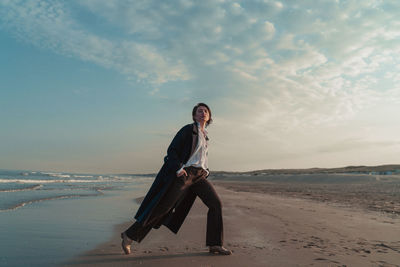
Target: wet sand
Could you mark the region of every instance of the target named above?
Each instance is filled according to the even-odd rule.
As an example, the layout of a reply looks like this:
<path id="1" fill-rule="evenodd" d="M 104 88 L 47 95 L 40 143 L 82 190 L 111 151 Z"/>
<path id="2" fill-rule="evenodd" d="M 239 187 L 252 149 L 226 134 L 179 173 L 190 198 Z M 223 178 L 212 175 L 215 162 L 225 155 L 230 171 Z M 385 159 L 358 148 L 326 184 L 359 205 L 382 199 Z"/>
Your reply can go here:
<path id="1" fill-rule="evenodd" d="M 233 256 L 215 256 L 208 253 L 205 244 L 206 219 L 207 209 L 198 198 L 179 233 L 175 235 L 164 227 L 153 231 L 139 244 L 134 244 L 132 255 L 124 255 L 121 249 L 119 233 L 129 226 L 131 222 L 116 226 L 113 239 L 69 262 L 64 266 L 400 266 L 400 218 L 397 212 L 397 204 L 398 190 L 397 183 L 383 186 L 363 182 L 345 183 L 280 183 L 262 180 L 247 182 L 230 180 L 225 178 L 213 180 L 223 203 L 225 246 L 233 250 Z M 370 203 L 378 203 L 378 208 L 371 206 Z M 392 194 L 388 197 L 386 191 L 391 189 Z M 383 192 L 382 197 L 376 192 Z M 376 195 L 375 199 L 369 196 Z"/>
<path id="2" fill-rule="evenodd" d="M 232 181 L 232 177 L 218 177 L 215 183 L 219 184 L 229 189 L 245 192 L 254 192 L 277 195 L 288 197 L 300 198 L 313 200 L 321 202 L 334 203 L 338 205 L 348 206 L 385 213 L 389 216 L 400 216 L 400 176 L 377 175 L 376 176 L 364 175 L 332 174 L 314 174 L 310 175 L 295 175 L 273 176 L 269 175 L 253 177 L 253 181 L 244 181 L 244 177 L 236 177 L 236 180 Z"/>

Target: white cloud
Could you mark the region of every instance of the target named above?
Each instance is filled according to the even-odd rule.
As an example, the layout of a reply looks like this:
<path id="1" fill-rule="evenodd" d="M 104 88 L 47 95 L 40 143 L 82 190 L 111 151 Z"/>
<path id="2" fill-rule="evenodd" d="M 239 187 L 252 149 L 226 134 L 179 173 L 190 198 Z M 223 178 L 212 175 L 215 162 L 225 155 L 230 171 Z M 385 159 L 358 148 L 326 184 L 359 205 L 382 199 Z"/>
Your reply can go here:
<path id="1" fill-rule="evenodd" d="M 271 39 L 273 36 L 275 32 L 275 28 L 273 24 L 271 22 L 267 21 L 265 21 L 264 24 L 264 29 L 266 33 L 268 39 Z"/>
<path id="2" fill-rule="evenodd" d="M 182 62 L 178 59 L 173 59 L 166 57 L 155 47 L 144 43 L 129 41 L 117 41 L 106 38 L 84 30 L 78 22 L 73 19 L 67 7 L 57 2 L 48 3 L 43 1 L 39 2 L 30 2 L 26 5 L 14 1 L 9 3 L 3 2 L 3 25 L 11 31 L 20 39 L 26 42 L 30 42 L 44 49 L 50 49 L 58 53 L 79 58 L 85 61 L 89 61 L 100 65 L 107 68 L 113 68 L 127 75 L 128 77 L 133 76 L 140 80 L 144 79 L 150 83 L 161 84 L 169 81 L 190 79 L 190 75 Z"/>
<path id="3" fill-rule="evenodd" d="M 277 1 L 276 3 L 275 1 L 275 6 L 278 8 L 283 8 L 283 4 L 282 3 Z"/>
<path id="4" fill-rule="evenodd" d="M 238 15 L 242 13 L 243 11 L 243 9 L 239 3 L 233 3 L 231 7 L 232 12 L 234 15 Z"/>
<path id="5" fill-rule="evenodd" d="M 163 93 L 164 86 L 173 82 L 191 81 L 186 84 L 192 90 L 224 102 L 227 109 L 233 107 L 233 112 L 222 112 L 221 124 L 234 127 L 237 122 L 244 130 L 240 133 L 232 133 L 232 141 L 243 138 L 246 130 L 270 146 L 285 153 L 297 145 L 299 151 L 306 151 L 298 143 L 308 139 L 304 136 L 298 138 L 291 136 L 297 132 L 312 132 L 314 137 L 318 136 L 318 129 L 330 136 L 324 129 L 328 127 L 345 127 L 360 114 L 367 114 L 373 107 L 400 103 L 400 97 L 398 84 L 400 67 L 398 56 L 400 52 L 399 3 L 378 1 L 320 1 L 314 2 L 240 1 L 136 1 L 87 0 L 76 2 L 47 2 L 1 1 L 1 25 L 20 39 L 46 49 L 77 58 L 119 71 L 128 77 L 151 85 L 150 94 L 156 96 Z M 244 140 L 243 149 L 250 144 L 254 144 L 253 140 Z M 76 9 L 89 17 L 76 15 Z M 184 95 L 180 91 L 173 98 Z M 284 142 L 285 138 L 292 141 Z"/>

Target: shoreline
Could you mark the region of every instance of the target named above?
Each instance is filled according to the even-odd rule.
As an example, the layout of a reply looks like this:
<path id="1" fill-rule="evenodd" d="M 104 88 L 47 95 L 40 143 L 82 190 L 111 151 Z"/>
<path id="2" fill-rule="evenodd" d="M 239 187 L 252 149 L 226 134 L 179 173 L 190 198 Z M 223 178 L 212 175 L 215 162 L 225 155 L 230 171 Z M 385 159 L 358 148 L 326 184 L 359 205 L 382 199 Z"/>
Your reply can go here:
<path id="1" fill-rule="evenodd" d="M 400 255 L 400 242 L 393 233 L 400 233 L 400 218 L 387 216 L 379 212 L 363 210 L 357 207 L 343 207 L 313 200 L 259 192 L 257 186 L 242 188 L 247 191 L 236 191 L 229 189 L 218 181 L 213 181 L 223 203 L 225 246 L 234 251 L 232 256 L 218 256 L 210 255 L 205 244 L 206 217 L 207 209 L 198 198 L 179 233 L 175 235 L 163 226 L 157 230 L 152 230 L 140 244 L 133 243 L 131 255 L 124 255 L 121 248 L 119 233 L 128 227 L 134 221 L 116 225 L 112 239 L 68 262 L 62 266 L 130 266 L 134 265 L 149 266 L 303 266 L 397 266 Z M 230 182 L 240 187 L 242 183 Z"/>

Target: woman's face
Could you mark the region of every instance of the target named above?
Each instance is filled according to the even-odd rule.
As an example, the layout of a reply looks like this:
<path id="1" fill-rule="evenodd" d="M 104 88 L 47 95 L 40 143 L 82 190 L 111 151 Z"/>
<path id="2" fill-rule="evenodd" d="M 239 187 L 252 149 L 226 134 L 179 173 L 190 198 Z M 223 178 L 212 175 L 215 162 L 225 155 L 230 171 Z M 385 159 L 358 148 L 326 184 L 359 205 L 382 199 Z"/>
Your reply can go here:
<path id="1" fill-rule="evenodd" d="M 206 123 L 209 119 L 209 113 L 207 108 L 203 106 L 199 106 L 196 111 L 194 118 L 196 121 L 197 122 L 202 123 Z"/>

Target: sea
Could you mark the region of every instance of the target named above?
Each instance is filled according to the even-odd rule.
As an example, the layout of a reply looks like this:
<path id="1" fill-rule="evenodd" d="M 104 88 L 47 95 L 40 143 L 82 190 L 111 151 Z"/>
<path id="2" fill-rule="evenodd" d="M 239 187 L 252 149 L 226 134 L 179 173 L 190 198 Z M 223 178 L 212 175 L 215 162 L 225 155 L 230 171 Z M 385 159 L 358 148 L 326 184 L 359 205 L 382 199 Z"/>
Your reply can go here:
<path id="1" fill-rule="evenodd" d="M 138 206 L 136 199 L 144 196 L 154 179 L 153 176 L 97 174 L 18 170 L 0 170 L 0 266 L 53 266 L 62 264 L 110 239 L 114 233 L 116 225 L 129 221 L 134 222 L 133 218 Z"/>

